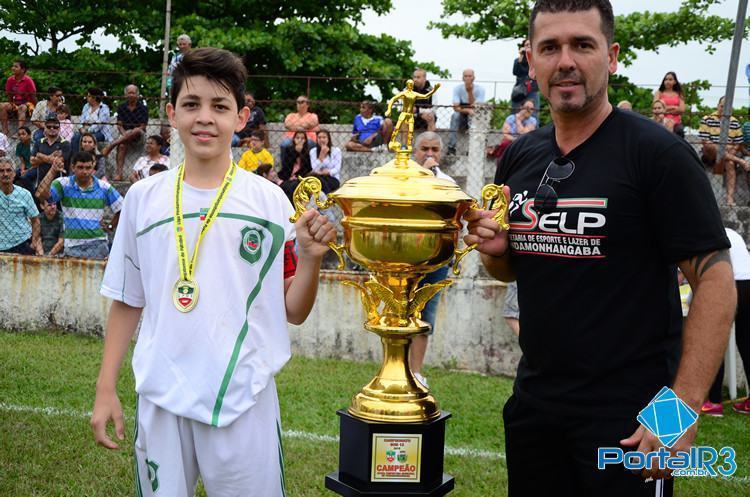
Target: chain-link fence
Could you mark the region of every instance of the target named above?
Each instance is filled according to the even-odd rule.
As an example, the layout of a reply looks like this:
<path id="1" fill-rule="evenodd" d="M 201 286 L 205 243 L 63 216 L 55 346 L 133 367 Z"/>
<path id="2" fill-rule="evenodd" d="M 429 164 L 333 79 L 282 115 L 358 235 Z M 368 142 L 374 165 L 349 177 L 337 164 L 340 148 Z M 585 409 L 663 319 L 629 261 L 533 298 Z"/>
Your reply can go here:
<path id="1" fill-rule="evenodd" d="M 10 136 L 0 135 L 0 154 L 9 159 L 14 171 L 14 185 L 28 191 L 39 212 L 39 244 L 31 235 L 19 241 L 20 234 L 36 230 L 28 214 L 5 196 L 6 203 L 0 207 L 0 249 L 81 257 L 106 257 L 106 246 L 116 226 L 120 200 L 131 184 L 165 168 L 177 166 L 184 156 L 177 135 L 167 124 L 151 118 L 138 126 L 123 126 L 122 117 L 115 111 L 105 120 L 70 116 L 70 121 L 26 120 L 26 128 L 19 129 L 17 120 L 10 119 Z M 296 100 L 257 101 L 252 125 L 236 135 L 232 149 L 233 158 L 243 167 L 262 174 L 291 193 L 296 178 L 329 170 L 324 186 L 328 193 L 350 178 L 364 175 L 393 158 L 386 147 L 398 118 L 398 105 L 390 118 L 384 118 L 385 104 L 364 105 L 359 102 L 311 101 L 303 113 Z M 442 142 L 440 169 L 450 176 L 469 194 L 477 197 L 482 186 L 494 179 L 497 161 L 511 141 L 535 127 L 534 122 L 549 122 L 548 108 L 527 103 L 513 110 L 506 105 L 483 104 L 471 109 L 437 105 L 419 107 L 414 121 L 415 137 L 427 130 L 436 131 Z M 726 219 L 742 222 L 750 216 L 750 159 L 745 143 L 734 142 L 726 144 L 735 160 L 725 163 L 705 155 L 697 129 L 687 129 L 685 138 L 702 158 L 716 198 Z M 76 170 L 79 152 L 89 152 L 94 171 L 82 184 Z M 289 109 L 283 121 L 266 119 L 263 109 Z M 331 138 L 323 161 L 317 143 L 321 129 Z M 328 122 L 320 122 L 311 116 L 355 116 Z M 294 133 L 306 128 L 304 138 L 295 143 Z M 750 123 L 745 123 L 745 140 L 750 136 Z M 111 103 L 116 110 L 125 99 Z M 159 98 L 147 98 L 148 103 L 155 103 Z M 57 205 L 54 209 L 48 206 L 50 200 Z"/>

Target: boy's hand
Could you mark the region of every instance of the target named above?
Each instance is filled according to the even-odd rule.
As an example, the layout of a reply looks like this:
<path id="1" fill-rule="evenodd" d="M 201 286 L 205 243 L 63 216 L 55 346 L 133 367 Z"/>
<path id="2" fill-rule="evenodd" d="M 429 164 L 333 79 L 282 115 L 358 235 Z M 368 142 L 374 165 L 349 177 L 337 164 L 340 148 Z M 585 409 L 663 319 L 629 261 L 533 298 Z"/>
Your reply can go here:
<path id="1" fill-rule="evenodd" d="M 96 443 L 110 449 L 118 449 L 119 447 L 106 433 L 107 425 L 110 419 L 114 422 L 115 432 L 118 440 L 124 440 L 125 436 L 124 429 L 124 421 L 122 408 L 119 399 L 114 392 L 110 394 L 97 393 L 91 420 L 91 425 Z"/>
<path id="2" fill-rule="evenodd" d="M 329 249 L 328 243 L 335 240 L 336 236 L 336 232 L 335 228 L 329 221 L 327 217 L 321 214 L 316 210 L 306 210 L 295 224 L 297 239 L 297 244 L 298 256 L 301 258 L 305 257 L 322 258 Z"/>

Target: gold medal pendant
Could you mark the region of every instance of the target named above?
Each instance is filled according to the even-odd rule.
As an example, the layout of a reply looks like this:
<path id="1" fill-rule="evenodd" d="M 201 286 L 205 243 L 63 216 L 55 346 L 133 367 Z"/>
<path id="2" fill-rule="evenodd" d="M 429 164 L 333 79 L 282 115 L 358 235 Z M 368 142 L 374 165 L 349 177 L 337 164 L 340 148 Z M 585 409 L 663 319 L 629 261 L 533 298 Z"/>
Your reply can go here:
<path id="1" fill-rule="evenodd" d="M 180 279 L 175 283 L 173 291 L 173 302 L 178 311 L 185 313 L 190 312 L 197 304 L 199 293 L 199 288 L 197 282 L 193 280 Z"/>

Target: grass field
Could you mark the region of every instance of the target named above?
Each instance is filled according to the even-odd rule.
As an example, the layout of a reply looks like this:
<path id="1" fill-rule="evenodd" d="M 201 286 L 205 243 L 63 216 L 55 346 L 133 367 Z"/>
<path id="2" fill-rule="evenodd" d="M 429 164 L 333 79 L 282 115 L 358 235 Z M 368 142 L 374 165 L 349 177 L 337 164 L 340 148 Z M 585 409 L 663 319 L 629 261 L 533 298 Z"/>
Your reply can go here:
<path id="1" fill-rule="evenodd" d="M 127 419 L 127 439 L 120 451 L 108 451 L 94 445 L 88 423 L 102 346 L 101 339 L 53 333 L 11 333 L 0 331 L 0 497 L 54 496 L 107 497 L 133 495 L 131 445 L 134 405 L 133 380 L 128 364 L 123 368 L 119 391 Z M 294 357 L 277 378 L 285 434 L 286 478 L 289 497 L 330 496 L 323 483 L 324 475 L 338 467 L 338 419 L 334 411 L 348 405 L 350 397 L 377 372 L 377 364 L 329 360 L 314 360 Z M 501 413 L 502 407 L 511 390 L 511 380 L 437 369 L 426 369 L 430 384 L 442 407 L 454 414 L 447 427 L 446 471 L 456 477 L 456 489 L 449 495 L 457 497 L 505 496 L 506 477 Z M 728 480 L 689 478 L 678 479 L 675 496 L 727 496 L 750 495 L 750 419 L 731 412 L 722 419 L 702 419 L 697 443 L 717 447 L 728 445 L 736 448 L 738 469 L 734 478 Z"/>

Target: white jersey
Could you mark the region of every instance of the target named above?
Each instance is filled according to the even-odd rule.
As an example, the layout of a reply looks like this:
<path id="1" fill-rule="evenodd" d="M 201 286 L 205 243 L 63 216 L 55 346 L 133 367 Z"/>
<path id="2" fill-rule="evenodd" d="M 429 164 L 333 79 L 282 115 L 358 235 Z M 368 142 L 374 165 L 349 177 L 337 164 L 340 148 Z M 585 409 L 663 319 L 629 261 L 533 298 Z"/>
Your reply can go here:
<path id="1" fill-rule="evenodd" d="M 726 233 L 731 243 L 730 254 L 730 258 L 732 263 L 734 275 L 734 280 L 739 281 L 750 280 L 750 255 L 745 241 L 738 233 L 731 229 L 725 228 Z"/>
<path id="2" fill-rule="evenodd" d="M 287 220 L 294 210 L 282 190 L 260 176 L 238 169 L 220 212 L 202 241 L 194 277 L 199 287 L 198 303 L 190 313 L 180 313 L 173 304 L 173 287 L 179 276 L 173 217 L 174 186 L 178 168 L 146 178 L 134 184 L 127 193 L 101 288 L 102 295 L 136 307 L 146 307 L 133 357 L 136 391 L 151 402 L 174 414 L 216 426 L 227 426 L 255 403 L 257 396 L 291 356 L 286 319 L 283 273 L 284 243 L 294 238 L 294 226 Z M 202 220 L 217 190 L 201 190 L 184 183 L 183 206 L 187 247 L 192 257 Z"/>

